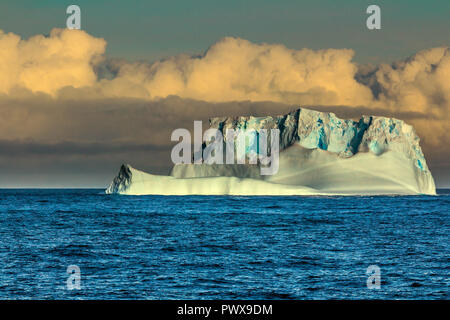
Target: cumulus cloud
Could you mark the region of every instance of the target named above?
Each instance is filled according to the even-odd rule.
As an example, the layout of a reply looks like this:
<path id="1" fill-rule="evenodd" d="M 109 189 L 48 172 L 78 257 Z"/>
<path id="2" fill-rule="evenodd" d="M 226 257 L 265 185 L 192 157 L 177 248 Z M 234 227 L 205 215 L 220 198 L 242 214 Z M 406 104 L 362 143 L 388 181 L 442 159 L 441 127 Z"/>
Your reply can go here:
<path id="1" fill-rule="evenodd" d="M 107 97 L 131 97 L 148 100 L 155 100 L 171 96 L 213 102 L 236 101 L 274 101 L 288 104 L 361 106 L 433 114 L 440 117 L 447 117 L 450 100 L 450 49 L 444 47 L 424 50 L 405 60 L 371 67 L 358 65 L 352 61 L 354 51 L 347 49 L 312 50 L 308 49 L 293 50 L 278 44 L 258 44 L 237 38 L 225 38 L 212 45 L 204 54 L 196 56 L 179 55 L 155 62 L 127 62 L 123 60 L 103 60 L 106 42 L 79 30 L 53 29 L 49 36 L 38 35 L 25 40 L 14 34 L 0 32 L 0 92 L 9 94 L 22 88 L 35 92 L 41 92 L 60 97 L 77 96 L 79 92 L 73 93 L 69 88 L 82 88 L 84 95 Z M 106 72 L 110 77 L 103 77 Z"/>
<path id="2" fill-rule="evenodd" d="M 422 140 L 422 146 L 432 168 L 449 173 L 448 152 L 442 148 L 450 143 L 450 135 L 447 131 L 450 123 L 450 50 L 446 47 L 423 50 L 410 57 L 392 64 L 359 65 L 352 61 L 354 51 L 347 49 L 293 50 L 277 44 L 258 44 L 237 38 L 223 38 L 199 56 L 180 55 L 155 62 L 132 62 L 104 57 L 106 42 L 83 31 L 55 29 L 47 36 L 37 35 L 26 40 L 14 34 L 0 32 L 0 153 L 0 167 L 9 163 L 45 168 L 64 159 L 72 168 L 88 165 L 86 158 L 97 165 L 94 170 L 109 170 L 123 162 L 130 162 L 142 168 L 162 173 L 169 169 L 170 134 L 173 129 L 181 127 L 191 128 L 193 120 L 206 120 L 211 116 L 256 115 L 281 114 L 300 106 L 335 112 L 340 116 L 357 118 L 364 114 L 382 115 L 400 118 L 414 125 Z"/>
<path id="3" fill-rule="evenodd" d="M 93 37 L 82 31 L 62 29 L 53 29 L 48 37 L 41 35 L 37 35 L 25 40 L 12 33 L 5 33 L 0 30 L 0 92 L 8 93 L 17 88 L 24 88 L 34 92 L 42 92 L 54 95 L 60 89 L 66 86 L 79 87 L 94 85 L 97 79 L 93 66 L 104 52 L 106 45 L 104 40 Z"/>
<path id="4" fill-rule="evenodd" d="M 288 103 L 323 104 L 363 105 L 370 101 L 372 95 L 370 89 L 354 80 L 357 67 L 351 60 L 354 54 L 353 50 L 341 49 L 331 49 L 314 51 L 309 49 L 291 50 L 282 45 L 256 44 L 239 38 L 224 38 L 209 48 L 204 55 L 193 57 L 182 55 L 151 64 L 145 63 L 125 64 L 119 67 L 117 77 L 111 81 L 103 81 L 107 94 L 123 95 L 130 91 L 137 96 L 151 98 L 165 97 L 175 95 L 182 97 L 215 102 L 239 100 L 264 101 L 274 101 Z"/>
<path id="5" fill-rule="evenodd" d="M 370 68 L 361 68 L 358 76 L 364 84 L 370 87 L 373 93 L 373 99 L 367 105 L 373 109 L 385 108 L 397 113 L 408 111 L 419 113 L 424 115 L 410 122 L 428 143 L 438 147 L 450 142 L 450 137 L 447 131 L 450 125 L 450 49 L 445 47 L 424 50 L 402 61 L 395 62 L 391 65 L 385 64 Z"/>
<path id="6" fill-rule="evenodd" d="M 383 64 L 379 66 L 374 76 L 374 83 L 380 90 L 378 94 L 377 101 L 379 105 L 393 109 L 404 109 L 426 113 L 433 113 L 440 117 L 447 116 L 450 103 L 450 52 L 449 48 L 431 48 L 433 49 L 424 50 L 405 60 L 397 62 L 392 65 Z"/>

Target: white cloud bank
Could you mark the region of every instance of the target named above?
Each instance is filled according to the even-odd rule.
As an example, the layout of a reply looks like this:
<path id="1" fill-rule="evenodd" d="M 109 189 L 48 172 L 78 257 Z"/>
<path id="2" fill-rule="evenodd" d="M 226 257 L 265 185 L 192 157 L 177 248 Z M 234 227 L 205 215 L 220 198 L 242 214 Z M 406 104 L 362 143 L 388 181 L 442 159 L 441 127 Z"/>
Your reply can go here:
<path id="1" fill-rule="evenodd" d="M 56 96 L 59 90 L 68 86 L 76 88 L 87 87 L 110 97 L 131 97 L 154 99 L 175 95 L 180 97 L 215 102 L 246 100 L 255 101 L 274 101 L 292 104 L 303 104 L 387 107 L 393 109 L 402 108 L 410 111 L 431 112 L 442 115 L 450 100 L 450 50 L 446 48 L 434 48 L 422 51 L 407 59 L 391 65 L 383 64 L 366 71 L 365 81 L 357 81 L 358 75 L 365 73 L 352 60 L 354 52 L 348 49 L 330 49 L 313 51 L 309 49 L 293 50 L 277 44 L 257 44 L 238 38 L 225 38 L 213 45 L 201 56 L 180 55 L 153 63 L 140 62 L 130 63 L 123 62 L 116 65 L 116 76 L 112 79 L 99 80 L 94 68 L 101 63 L 106 46 L 106 41 L 78 30 L 53 29 L 48 37 L 38 35 L 25 40 L 14 34 L 0 31 L 0 92 L 9 93 L 18 88 L 25 88 L 33 92 L 42 92 Z"/>

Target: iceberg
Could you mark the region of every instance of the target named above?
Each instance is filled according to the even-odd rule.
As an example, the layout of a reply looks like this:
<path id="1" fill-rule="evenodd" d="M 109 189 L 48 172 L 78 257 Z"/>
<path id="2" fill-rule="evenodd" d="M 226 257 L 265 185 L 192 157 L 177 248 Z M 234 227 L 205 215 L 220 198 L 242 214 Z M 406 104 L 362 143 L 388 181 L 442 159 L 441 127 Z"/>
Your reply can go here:
<path id="1" fill-rule="evenodd" d="M 434 181 L 419 144 L 420 140 L 413 127 L 398 119 L 375 116 L 363 116 L 357 121 L 338 118 L 335 114 L 301 108 L 287 114 L 279 116 L 255 117 L 250 116 L 210 118 L 210 128 L 215 128 L 224 133 L 228 129 L 252 129 L 256 134 L 263 129 L 279 129 L 279 171 L 273 175 L 261 175 L 259 169 L 262 164 L 208 164 L 204 163 L 186 164 L 175 164 L 169 176 L 155 175 L 138 170 L 128 165 L 122 165 L 118 174 L 106 190 L 106 194 L 145 195 L 377 195 L 396 194 L 401 195 L 436 194 Z M 258 152 L 254 142 L 249 142 L 250 152 Z M 208 147 L 206 142 L 202 148 Z"/>

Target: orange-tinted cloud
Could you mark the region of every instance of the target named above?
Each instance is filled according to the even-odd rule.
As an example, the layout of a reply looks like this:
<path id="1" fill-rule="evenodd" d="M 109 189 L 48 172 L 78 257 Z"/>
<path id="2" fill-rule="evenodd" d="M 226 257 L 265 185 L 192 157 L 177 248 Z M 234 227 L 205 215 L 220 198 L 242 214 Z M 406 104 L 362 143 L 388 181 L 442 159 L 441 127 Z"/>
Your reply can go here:
<path id="1" fill-rule="evenodd" d="M 103 81 L 103 88 L 107 95 L 123 96 L 130 92 L 136 96 L 153 99 L 176 95 L 182 97 L 214 102 L 247 100 L 254 101 L 275 101 L 284 103 L 362 105 L 367 104 L 373 95 L 369 89 L 355 80 L 357 66 L 351 61 L 354 53 L 351 49 L 331 49 L 314 51 L 309 49 L 291 50 L 282 45 L 264 44 L 257 44 L 238 38 L 224 38 L 209 48 L 204 55 L 196 57 L 181 55 L 151 64 L 147 63 L 138 63 L 124 64 L 119 67 L 117 77 L 111 81 Z"/>
<path id="2" fill-rule="evenodd" d="M 107 43 L 102 39 L 96 38 L 83 31 L 63 29 L 53 29 L 48 37 L 37 35 L 25 40 L 12 33 L 5 33 L 0 30 L 0 93 L 8 93 L 17 88 L 25 88 L 33 92 L 42 92 L 54 95 L 60 89 L 66 86 L 78 87 L 94 85 L 97 79 L 93 66 L 104 52 Z"/>
<path id="3" fill-rule="evenodd" d="M 272 101 L 290 104 L 313 105 L 335 105 L 358 106 L 427 113 L 443 118 L 447 116 L 450 104 L 450 50 L 446 48 L 434 48 L 422 51 L 409 58 L 391 65 L 383 64 L 368 69 L 353 62 L 354 51 L 347 49 L 330 49 L 313 51 L 309 49 L 293 50 L 277 44 L 257 44 L 238 38 L 224 38 L 210 47 L 202 56 L 179 55 L 152 63 L 142 62 L 121 62 L 115 65 L 114 76 L 108 79 L 100 79 L 96 73 L 105 51 L 106 42 L 79 30 L 53 29 L 48 37 L 38 35 L 25 40 L 11 33 L 6 34 L 0 31 L 0 92 L 10 94 L 19 88 L 24 88 L 34 92 L 42 92 L 63 97 L 67 94 L 66 87 L 83 88 L 85 92 L 106 97 L 130 97 L 153 100 L 174 95 L 185 98 L 214 102 L 237 101 Z"/>
<path id="4" fill-rule="evenodd" d="M 216 115 L 236 115 L 241 112 L 256 114 L 280 114 L 295 106 L 314 106 L 318 109 L 331 108 L 334 112 L 357 117 L 359 113 L 394 116 L 413 124 L 421 138 L 426 156 L 431 155 L 433 162 L 446 166 L 449 156 L 444 146 L 450 145 L 450 50 L 446 48 L 430 48 L 391 65 L 361 66 L 352 61 L 354 51 L 347 49 L 293 50 L 277 44 L 256 44 L 239 38 L 225 38 L 210 47 L 204 54 L 197 56 L 180 55 L 155 62 L 130 62 L 104 59 L 106 42 L 83 31 L 54 29 L 49 36 L 38 35 L 25 40 L 14 34 L 0 32 L 0 141 L 35 141 L 30 146 L 49 143 L 56 146 L 71 146 L 58 142 L 70 141 L 82 144 L 77 150 L 89 150 L 85 143 L 91 146 L 100 141 L 109 145 L 101 150 L 115 150 L 110 143 L 150 143 L 156 146 L 169 144 L 170 132 L 178 126 L 185 126 L 194 120 Z M 104 69 L 111 72 L 108 77 L 100 76 Z M 251 101 L 243 106 L 242 102 L 231 101 Z M 273 101 L 264 105 L 262 101 Z"/>

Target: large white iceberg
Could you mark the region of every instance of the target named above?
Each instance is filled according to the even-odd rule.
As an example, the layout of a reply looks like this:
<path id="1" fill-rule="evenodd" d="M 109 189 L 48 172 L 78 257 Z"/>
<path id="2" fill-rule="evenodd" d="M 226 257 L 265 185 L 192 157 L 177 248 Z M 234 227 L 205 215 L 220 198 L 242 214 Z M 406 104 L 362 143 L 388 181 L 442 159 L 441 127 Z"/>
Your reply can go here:
<path id="1" fill-rule="evenodd" d="M 335 114 L 322 112 L 301 108 L 286 115 L 275 117 L 256 117 L 216 118 L 210 119 L 210 126 L 223 132 L 227 129 L 253 129 L 257 132 L 262 129 L 280 129 L 280 141 L 279 170 L 275 175 L 260 175 L 259 164 L 254 165 L 244 164 L 182 164 L 174 166 L 169 176 L 154 175 L 137 170 L 128 165 L 122 165 L 118 175 L 105 192 L 111 194 L 144 195 L 329 195 L 340 194 L 344 195 L 419 194 L 436 194 L 434 181 L 419 144 L 419 138 L 412 127 L 399 119 L 374 116 L 364 116 L 358 121 L 339 119 Z"/>

